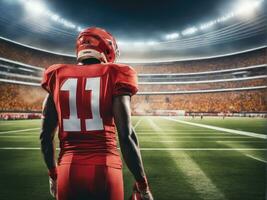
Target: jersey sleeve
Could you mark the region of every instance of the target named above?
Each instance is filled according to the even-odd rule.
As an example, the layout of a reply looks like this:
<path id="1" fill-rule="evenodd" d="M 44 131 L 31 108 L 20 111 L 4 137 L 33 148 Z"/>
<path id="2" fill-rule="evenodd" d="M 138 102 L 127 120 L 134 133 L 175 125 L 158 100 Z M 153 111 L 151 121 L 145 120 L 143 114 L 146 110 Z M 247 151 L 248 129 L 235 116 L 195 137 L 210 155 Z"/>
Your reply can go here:
<path id="1" fill-rule="evenodd" d="M 58 67 L 57 65 L 53 65 L 49 67 L 44 71 L 43 78 L 41 83 L 41 87 L 45 89 L 48 93 L 52 93 L 54 89 L 56 79 L 55 81 L 55 78 L 56 70 Z"/>
<path id="2" fill-rule="evenodd" d="M 137 74 L 133 68 L 129 66 L 125 65 L 116 66 L 116 67 L 114 79 L 113 92 L 113 96 L 125 95 L 129 95 L 131 96 L 137 93 L 138 89 L 138 85 Z"/>

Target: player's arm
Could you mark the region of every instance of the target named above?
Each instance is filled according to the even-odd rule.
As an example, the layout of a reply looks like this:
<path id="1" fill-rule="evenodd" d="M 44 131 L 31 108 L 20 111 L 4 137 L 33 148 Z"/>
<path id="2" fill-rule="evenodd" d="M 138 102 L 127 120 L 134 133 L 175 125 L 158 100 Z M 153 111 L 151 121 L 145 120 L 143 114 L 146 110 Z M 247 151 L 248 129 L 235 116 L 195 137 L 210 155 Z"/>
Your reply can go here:
<path id="1" fill-rule="evenodd" d="M 126 164 L 131 172 L 134 176 L 136 181 L 133 194 L 131 199 L 136 199 L 134 196 L 138 194 L 142 200 L 153 200 L 152 194 L 151 194 L 145 174 L 141 156 L 140 150 L 138 146 L 138 141 L 137 136 L 134 129 L 131 125 L 131 118 L 130 99 L 132 95 L 136 94 L 138 90 L 137 75 L 133 68 L 129 66 L 124 66 L 118 65 L 112 67 L 117 67 L 117 72 L 114 77 L 114 81 L 113 96 L 114 94 L 113 103 L 113 113 L 117 129 L 122 155 L 124 159 Z"/>
<path id="2" fill-rule="evenodd" d="M 133 175 L 134 175 L 136 182 L 135 186 L 140 194 L 142 200 L 153 200 L 152 194 L 151 194 L 145 174 L 141 156 L 140 150 L 138 146 L 138 141 L 137 136 L 131 124 L 130 96 L 126 95 L 123 95 L 114 97 L 113 102 L 113 111 L 115 122 L 117 128 L 120 145 L 121 151 L 126 164 Z"/>
<path id="3" fill-rule="evenodd" d="M 43 103 L 43 107 L 42 116 L 43 114 L 42 120 L 42 124 L 41 131 L 40 135 L 41 149 L 45 163 L 48 169 L 50 170 L 56 168 L 55 150 L 56 152 L 55 147 L 54 138 L 56 130 L 58 123 L 57 113 L 53 99 L 52 95 L 48 94 Z"/>
<path id="4" fill-rule="evenodd" d="M 53 99 L 52 95 L 48 94 L 43 103 L 43 107 L 42 116 L 43 114 L 41 131 L 40 135 L 41 149 L 45 163 L 49 171 L 49 176 L 50 192 L 53 197 L 55 197 L 57 192 L 57 176 L 56 163 L 55 154 L 56 150 L 54 140 L 54 138 L 58 123 L 57 113 Z"/>
<path id="5" fill-rule="evenodd" d="M 137 146 L 138 148 L 139 146 L 139 142 L 135 131 L 133 127 L 132 126 L 131 131 L 132 131 L 131 136 L 133 140 Z"/>
<path id="6" fill-rule="evenodd" d="M 153 200 L 152 194 L 151 194 L 145 174 L 141 156 L 140 150 L 138 146 L 138 141 L 137 136 L 131 124 L 130 96 L 126 95 L 114 97 L 113 104 L 113 112 L 118 133 L 119 140 L 122 154 L 126 164 L 131 172 L 134 176 L 136 180 L 135 188 L 140 192 L 140 196 L 142 200 Z M 136 195 L 135 190 L 133 195 Z"/>
<path id="7" fill-rule="evenodd" d="M 120 96 L 114 97 L 113 102 L 113 111 L 115 122 L 117 128 L 118 134 L 118 136 L 123 157 L 129 169 L 132 173 L 137 181 L 143 179 L 145 176 L 143 165 L 141 157 L 140 151 L 137 145 L 137 137 L 131 125 L 130 104 L 130 96 L 126 95 L 124 95 Z"/>

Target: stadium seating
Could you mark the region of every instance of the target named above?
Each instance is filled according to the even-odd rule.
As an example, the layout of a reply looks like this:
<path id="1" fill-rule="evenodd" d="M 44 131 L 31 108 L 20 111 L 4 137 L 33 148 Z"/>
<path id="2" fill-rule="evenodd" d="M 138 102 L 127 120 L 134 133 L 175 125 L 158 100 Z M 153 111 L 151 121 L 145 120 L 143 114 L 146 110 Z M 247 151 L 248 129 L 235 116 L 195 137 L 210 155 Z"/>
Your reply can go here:
<path id="1" fill-rule="evenodd" d="M 184 110 L 187 112 L 211 112 L 215 113 L 224 112 L 224 113 L 231 112 L 266 112 L 267 108 L 267 90 L 256 90 L 254 91 L 242 91 L 226 92 L 204 93 L 190 94 L 168 95 L 142 95 L 136 96 L 132 98 L 133 106 L 133 110 L 134 114 L 143 113 L 149 113 L 158 110 L 173 110 L 175 109 Z"/>
<path id="2" fill-rule="evenodd" d="M 254 65 L 262 64 L 266 63 L 265 57 L 266 55 L 266 49 L 260 49 L 255 51 L 229 56 L 209 59 L 205 59 L 189 61 L 182 61 L 167 63 L 158 63 L 152 64 L 154 63 L 145 64 L 139 65 L 141 64 L 133 64 L 134 67 L 138 73 L 159 73 L 157 74 L 166 73 L 183 73 L 198 72 L 218 70 L 225 69 L 229 69 Z"/>
<path id="3" fill-rule="evenodd" d="M 266 48 L 261 48 L 256 50 L 247 52 L 240 54 L 226 56 L 214 58 L 206 59 L 195 60 L 181 61 L 165 63 L 156 63 L 136 64 L 132 64 L 138 73 L 182 73 L 209 71 L 242 67 L 249 66 L 253 65 L 266 64 Z M 58 63 L 76 63 L 76 58 L 64 55 L 60 55 L 34 49 L 27 47 L 1 39 L 0 40 L 0 53 L 1 57 L 20 62 L 35 66 L 43 67 L 47 67 L 53 64 Z"/>
<path id="4" fill-rule="evenodd" d="M 21 85 L 17 84 L 13 84 L 1 83 L 0 86 L 0 107 L 2 112 L 16 111 L 17 112 L 21 111 L 22 112 L 26 112 L 24 111 L 30 112 L 41 111 L 43 98 L 44 100 L 46 93 L 46 92 L 39 87 Z"/>
<path id="5" fill-rule="evenodd" d="M 187 112 L 211 112 L 215 113 L 226 112 L 267 112 L 267 102 L 266 95 L 267 91 L 266 68 L 266 60 L 265 56 L 267 47 L 254 50 L 233 55 L 228 55 L 223 57 L 186 61 L 181 61 L 166 63 L 133 64 L 133 66 L 139 74 L 139 94 L 132 98 L 132 102 L 133 114 L 148 113 L 152 113 L 158 110 L 183 110 Z M 3 40 L 0 43 L 0 53 L 2 57 L 0 61 L 0 112 L 40 112 L 46 92 L 39 85 L 43 68 L 55 63 L 75 63 L 74 57 L 60 55 L 31 48 L 7 41 Z M 32 66 L 31 70 L 27 70 L 27 64 Z M 153 75 L 162 73 L 163 77 Z M 189 73 L 201 73 L 193 76 Z M 226 72 L 216 71 L 230 69 Z M 177 72 L 179 75 L 172 75 Z"/>
<path id="6" fill-rule="evenodd" d="M 47 67 L 53 64 L 58 63 L 75 63 L 76 61 L 74 57 L 66 56 L 59 55 L 35 49 L 34 49 L 14 43 L 11 42 L 3 39 L 0 39 L 0 53 L 1 57 L 20 62 L 35 66 L 42 67 Z"/>
<path id="7" fill-rule="evenodd" d="M 201 83 L 189 84 L 185 82 L 181 84 L 139 84 L 139 91 L 142 92 L 147 92 L 168 91 L 185 91 L 200 90 L 221 89 L 230 88 L 234 88 L 251 87 L 267 85 L 267 79 L 255 79 L 253 80 L 238 81 L 220 82 L 216 83 L 216 82 L 205 83 Z"/>
<path id="8" fill-rule="evenodd" d="M 133 113 L 144 112 L 142 111 L 151 112 L 158 109 L 165 110 L 184 110 L 188 112 L 262 112 L 266 112 L 267 108 L 267 90 L 244 91 L 222 92 L 205 93 L 187 94 L 165 95 L 137 95 L 132 98 L 132 103 Z M 0 107 L 2 112 L 17 111 L 41 111 L 42 103 L 43 99 L 45 98 L 46 92 L 39 87 L 33 86 L 28 86 L 13 84 L 7 84 L 5 83 L 0 85 L 1 96 L 0 97 Z"/>

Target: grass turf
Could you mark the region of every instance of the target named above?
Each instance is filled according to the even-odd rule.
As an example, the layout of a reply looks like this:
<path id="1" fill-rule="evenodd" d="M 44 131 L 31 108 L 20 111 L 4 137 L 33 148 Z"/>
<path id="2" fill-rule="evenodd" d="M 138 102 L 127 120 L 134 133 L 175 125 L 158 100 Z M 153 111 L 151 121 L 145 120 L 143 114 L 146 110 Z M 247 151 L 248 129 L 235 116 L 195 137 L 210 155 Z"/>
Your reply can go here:
<path id="1" fill-rule="evenodd" d="M 265 177 L 266 173 L 265 169 L 266 165 L 266 140 L 252 137 L 239 135 L 183 124 L 158 117 L 133 117 L 133 125 L 137 125 L 135 129 L 138 135 L 145 167 L 155 199 L 162 200 L 196 200 L 200 199 L 211 200 L 219 200 L 223 199 L 234 200 L 263 200 L 265 197 L 265 190 L 266 186 Z M 12 149 L 4 150 L 3 147 L 39 147 L 39 143 L 38 139 L 39 133 L 38 129 L 29 130 L 22 132 L 5 132 L 16 130 L 38 128 L 40 125 L 40 120 L 21 120 L 17 121 L 0 121 L 0 155 L 2 159 L 0 167 L 0 200 L 24 200 L 32 199 L 45 200 L 52 199 L 49 194 L 48 187 L 47 173 L 39 150 L 22 150 Z M 255 133 L 266 134 L 265 120 L 253 118 L 229 118 L 223 119 L 219 118 L 189 119 L 184 120 L 196 123 L 200 123 L 239 130 L 255 132 Z M 125 165 L 124 167 L 125 200 L 130 195 L 133 182 L 132 176 Z M 177 148 L 168 150 L 165 148 Z"/>

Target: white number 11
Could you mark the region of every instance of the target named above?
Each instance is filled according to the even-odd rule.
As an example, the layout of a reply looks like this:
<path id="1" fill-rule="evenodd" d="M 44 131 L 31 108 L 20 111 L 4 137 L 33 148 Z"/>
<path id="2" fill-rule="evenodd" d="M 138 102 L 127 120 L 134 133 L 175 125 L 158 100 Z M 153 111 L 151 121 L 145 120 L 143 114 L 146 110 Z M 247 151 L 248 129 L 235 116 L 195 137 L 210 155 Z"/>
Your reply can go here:
<path id="1" fill-rule="evenodd" d="M 95 77 L 97 78 L 88 78 L 86 79 L 86 83 L 85 90 L 91 90 L 92 92 L 91 98 L 91 103 L 92 119 L 85 119 L 85 121 L 86 131 L 101 130 L 103 130 L 103 121 L 100 115 L 100 108 L 99 104 L 100 98 L 100 77 Z M 61 91 L 68 91 L 69 93 L 69 107 L 70 115 L 68 119 L 63 119 L 63 130 L 66 131 L 81 131 L 81 121 L 78 117 L 77 110 L 77 85 L 78 79 L 76 78 L 68 78 L 64 83 L 61 88 Z"/>

